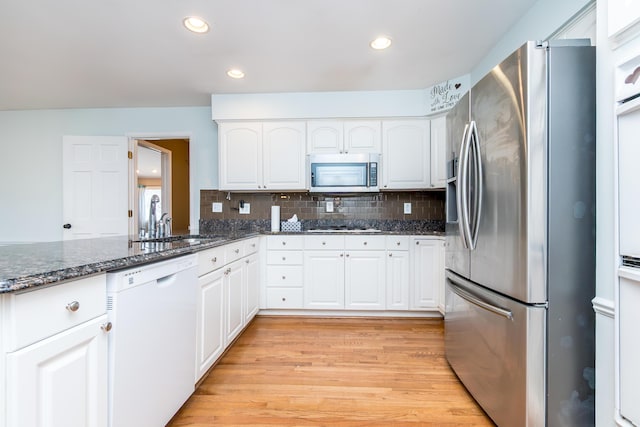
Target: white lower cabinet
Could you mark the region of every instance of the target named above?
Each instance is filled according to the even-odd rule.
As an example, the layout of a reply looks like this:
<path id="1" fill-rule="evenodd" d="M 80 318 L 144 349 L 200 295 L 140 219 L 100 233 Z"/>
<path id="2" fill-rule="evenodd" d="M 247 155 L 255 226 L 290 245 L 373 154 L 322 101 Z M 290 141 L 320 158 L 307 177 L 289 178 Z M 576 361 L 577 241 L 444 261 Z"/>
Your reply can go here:
<path id="1" fill-rule="evenodd" d="M 215 362 L 225 349 L 225 327 L 224 270 L 218 269 L 199 278 L 199 285 L 200 293 L 198 304 L 197 345 L 196 381 L 202 377 Z"/>
<path id="2" fill-rule="evenodd" d="M 305 251 L 304 256 L 305 275 L 304 282 L 304 307 L 311 309 L 344 309 L 344 293 L 345 279 L 344 250 L 329 250 L 325 251 L 317 250 Z"/>
<path id="3" fill-rule="evenodd" d="M 267 240 L 265 292 L 264 304 L 266 309 L 304 309 L 303 288 L 304 275 L 303 270 L 304 255 L 303 250 L 303 236 L 281 235 L 283 236 L 268 236 Z"/>
<path id="4" fill-rule="evenodd" d="M 260 276 L 258 248 L 260 239 L 257 237 L 198 252 L 199 274 L 198 321 L 197 325 L 195 383 L 209 370 L 224 351 L 258 312 L 259 308 Z"/>
<path id="5" fill-rule="evenodd" d="M 108 332 L 111 328 L 106 316 L 106 275 L 102 274 L 77 280 L 73 280 L 30 292 L 19 292 L 0 296 L 0 323 L 2 327 L 0 338 L 1 380 L 0 426 L 18 426 L 23 427 L 40 426 L 103 427 L 107 425 L 107 406 Z"/>
<path id="6" fill-rule="evenodd" d="M 408 310 L 409 306 L 409 278 L 410 274 L 409 251 L 389 250 L 387 253 L 386 268 L 387 272 L 386 277 L 386 309 L 391 310 Z"/>
<path id="7" fill-rule="evenodd" d="M 411 297 L 410 309 L 420 310 L 423 309 L 443 309 L 444 303 L 444 241 L 440 238 L 422 238 L 414 237 L 412 241 L 413 284 L 411 288 L 412 292 Z"/>
<path id="8" fill-rule="evenodd" d="M 107 425 L 107 334 L 101 329 L 108 317 L 104 315 L 20 350 L 7 354 L 7 425 L 25 427 L 33 426 L 100 427 Z"/>
<path id="9" fill-rule="evenodd" d="M 359 310 L 383 310 L 386 308 L 385 297 L 386 297 L 385 254 L 385 250 L 373 250 L 369 251 L 363 250 L 347 250 L 345 257 L 345 308 Z"/>

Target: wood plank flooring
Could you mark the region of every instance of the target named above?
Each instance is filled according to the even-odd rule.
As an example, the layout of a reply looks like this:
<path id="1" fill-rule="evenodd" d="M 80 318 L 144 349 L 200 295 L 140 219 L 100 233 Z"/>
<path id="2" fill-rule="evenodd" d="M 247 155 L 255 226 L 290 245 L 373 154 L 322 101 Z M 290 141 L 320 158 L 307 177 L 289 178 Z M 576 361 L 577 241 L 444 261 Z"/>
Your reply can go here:
<path id="1" fill-rule="evenodd" d="M 438 319 L 394 319 L 267 317 L 258 316 L 219 362 L 168 425 L 169 427 L 190 426 L 467 426 L 493 426 L 493 424 L 461 385 L 444 358 L 443 321 Z"/>

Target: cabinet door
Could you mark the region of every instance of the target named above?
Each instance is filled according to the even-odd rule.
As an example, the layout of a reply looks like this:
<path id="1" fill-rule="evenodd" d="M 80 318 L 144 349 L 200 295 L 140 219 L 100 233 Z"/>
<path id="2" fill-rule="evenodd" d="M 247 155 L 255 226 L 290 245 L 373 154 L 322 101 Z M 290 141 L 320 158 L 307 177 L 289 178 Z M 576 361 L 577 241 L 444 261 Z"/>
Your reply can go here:
<path id="1" fill-rule="evenodd" d="M 246 271 L 245 276 L 245 288 L 244 292 L 245 300 L 245 307 L 244 311 L 245 315 L 245 325 L 250 322 L 257 313 L 259 309 L 260 270 L 259 267 L 259 258 L 257 254 L 253 254 L 244 259 L 244 267 Z"/>
<path id="2" fill-rule="evenodd" d="M 108 318 L 104 315 L 7 355 L 7 425 L 25 427 L 46 425 L 72 427 L 102 427 L 107 425 L 107 335 L 101 328 Z"/>
<path id="3" fill-rule="evenodd" d="M 225 335 L 224 320 L 224 270 L 218 270 L 201 277 L 199 279 L 198 319 L 197 330 L 197 360 L 196 383 L 215 362 L 224 350 L 224 339 Z"/>
<path id="4" fill-rule="evenodd" d="M 385 301 L 385 278 L 385 251 L 358 251 L 352 250 L 346 252 L 345 269 L 345 308 L 363 310 L 384 310 L 386 306 Z"/>
<path id="5" fill-rule="evenodd" d="M 431 120 L 430 127 L 431 131 L 430 144 L 431 150 L 430 148 L 431 186 L 434 188 L 444 188 L 447 180 L 446 163 L 446 116 L 442 116 Z"/>
<path id="6" fill-rule="evenodd" d="M 314 309 L 340 309 L 344 308 L 344 251 L 329 250 L 327 251 L 305 251 L 304 266 L 305 275 L 304 284 L 304 294 L 305 308 Z"/>
<path id="7" fill-rule="evenodd" d="M 417 238 L 413 240 L 413 287 L 413 291 L 411 305 L 411 309 L 418 309 L 429 308 L 434 309 L 439 307 L 444 294 L 444 251 L 443 242 L 438 239 L 421 239 Z"/>
<path id="8" fill-rule="evenodd" d="M 226 319 L 226 339 L 225 346 L 232 342 L 242 329 L 244 325 L 243 304 L 243 289 L 244 275 L 246 270 L 242 265 L 242 259 L 229 265 L 224 271 L 225 277 L 225 296 L 227 312 Z"/>
<path id="9" fill-rule="evenodd" d="M 307 151 L 310 153 L 343 153 L 343 122 L 335 120 L 319 120 L 317 121 L 307 121 Z"/>
<path id="10" fill-rule="evenodd" d="M 386 266 L 387 271 L 386 296 L 386 308 L 390 310 L 407 310 L 409 307 L 409 277 L 410 273 L 409 262 L 409 251 L 388 251 Z"/>
<path id="11" fill-rule="evenodd" d="M 430 188 L 430 128 L 428 120 L 389 120 L 382 122 L 383 130 L 383 156 L 382 161 L 383 189 L 421 189 Z"/>
<path id="12" fill-rule="evenodd" d="M 252 190 L 259 189 L 262 185 L 262 123 L 220 123 L 218 127 L 219 149 L 219 178 L 220 190 Z"/>
<path id="13" fill-rule="evenodd" d="M 262 189 L 273 190 L 288 190 L 305 189 L 306 185 L 305 140 L 305 122 L 265 122 L 263 126 L 263 182 Z"/>
<path id="14" fill-rule="evenodd" d="M 344 122 L 344 153 L 381 153 L 381 122 L 373 120 L 356 120 Z"/>
<path id="15" fill-rule="evenodd" d="M 638 338 L 637 326 L 640 322 L 640 286 L 640 282 L 621 277 L 619 293 L 619 316 L 620 320 L 619 333 L 619 363 L 620 369 L 619 378 L 620 400 L 620 414 L 635 424 L 640 426 L 640 408 L 638 404 L 640 393 L 638 386 L 640 379 L 640 365 L 638 361 L 640 357 L 640 342 Z"/>

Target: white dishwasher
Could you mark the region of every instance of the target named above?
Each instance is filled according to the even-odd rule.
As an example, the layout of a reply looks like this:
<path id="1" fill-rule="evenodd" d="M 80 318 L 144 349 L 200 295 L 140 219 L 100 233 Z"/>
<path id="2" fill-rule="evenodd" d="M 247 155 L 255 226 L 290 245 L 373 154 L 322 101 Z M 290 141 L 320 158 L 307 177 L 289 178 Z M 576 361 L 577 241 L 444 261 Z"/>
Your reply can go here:
<path id="1" fill-rule="evenodd" d="M 194 391 L 194 366 L 196 346 L 197 270 L 197 255 L 189 255 L 173 259 L 128 269 L 107 274 L 107 308 L 109 319 L 113 326 L 109 338 L 109 373 L 108 386 L 109 415 L 108 426 L 113 427 L 157 427 L 165 425 Z"/>

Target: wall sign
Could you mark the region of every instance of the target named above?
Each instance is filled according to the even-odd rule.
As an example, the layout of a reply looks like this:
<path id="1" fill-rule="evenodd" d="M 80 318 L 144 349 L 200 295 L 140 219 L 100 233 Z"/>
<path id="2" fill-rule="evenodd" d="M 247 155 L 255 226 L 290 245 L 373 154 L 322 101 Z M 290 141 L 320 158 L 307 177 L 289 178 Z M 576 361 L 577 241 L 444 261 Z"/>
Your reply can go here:
<path id="1" fill-rule="evenodd" d="M 426 88 L 427 96 L 428 110 L 430 114 L 433 113 L 443 112 L 453 107 L 462 96 L 469 90 L 470 78 L 468 74 L 460 77 L 436 84 L 427 89 Z"/>

